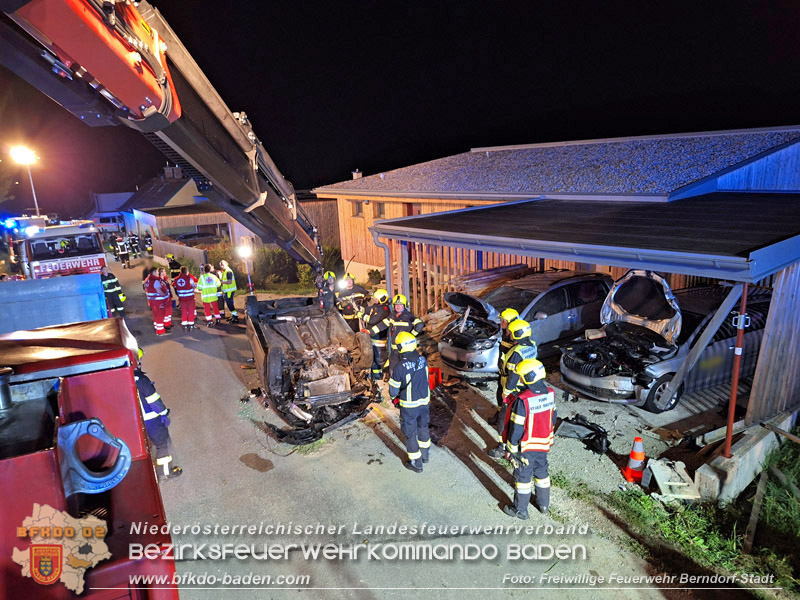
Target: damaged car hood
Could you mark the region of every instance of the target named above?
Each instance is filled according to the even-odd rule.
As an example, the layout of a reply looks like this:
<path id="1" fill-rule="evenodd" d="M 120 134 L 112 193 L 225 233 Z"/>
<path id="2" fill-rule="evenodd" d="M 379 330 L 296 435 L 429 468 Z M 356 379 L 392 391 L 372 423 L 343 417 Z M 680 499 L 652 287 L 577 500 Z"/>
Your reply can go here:
<path id="1" fill-rule="evenodd" d="M 606 325 L 615 322 L 629 323 L 647 328 L 659 334 L 670 344 L 674 344 L 681 330 L 682 318 L 678 303 L 670 287 L 663 277 L 651 271 L 639 270 L 631 270 L 616 282 L 603 303 L 600 315 L 602 323 Z"/>
<path id="2" fill-rule="evenodd" d="M 496 309 L 492 305 L 485 301 L 471 295 L 460 292 L 449 292 L 444 295 L 444 300 L 456 314 L 463 314 L 469 306 L 471 316 L 490 320 L 499 321 L 499 315 Z"/>

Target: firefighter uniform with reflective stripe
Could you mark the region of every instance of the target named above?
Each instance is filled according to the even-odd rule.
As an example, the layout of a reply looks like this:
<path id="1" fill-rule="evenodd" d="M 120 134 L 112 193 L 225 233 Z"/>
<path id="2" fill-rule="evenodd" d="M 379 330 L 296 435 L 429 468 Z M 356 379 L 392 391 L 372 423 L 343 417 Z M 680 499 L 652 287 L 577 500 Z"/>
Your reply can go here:
<path id="1" fill-rule="evenodd" d="M 515 371 L 516 367 L 524 360 L 537 358 L 537 347 L 534 341 L 527 337 L 513 346 L 502 358 L 502 363 L 500 381 L 498 386 L 501 390 L 502 402 L 500 406 L 499 416 L 497 426 L 497 440 L 501 441 L 505 418 L 508 410 L 508 404 L 510 395 L 518 389 L 520 380 Z"/>
<path id="2" fill-rule="evenodd" d="M 148 436 L 156 448 L 156 469 L 159 475 L 166 477 L 171 474 L 173 466 L 173 457 L 171 453 L 171 441 L 168 426 L 169 421 L 168 416 L 169 411 L 164 404 L 152 381 L 138 367 L 133 371 L 139 399 L 142 416 Z"/>
<path id="3" fill-rule="evenodd" d="M 392 398 L 399 400 L 401 420 L 401 429 L 406 439 L 406 447 L 412 470 L 421 471 L 423 462 L 428 462 L 431 443 L 429 431 L 429 410 L 430 392 L 428 380 L 428 364 L 424 356 L 419 355 L 414 344 L 413 350 L 399 353 L 399 363 L 393 368 L 389 382 L 389 391 Z"/>
<path id="4" fill-rule="evenodd" d="M 336 292 L 336 299 L 337 308 L 354 332 L 358 332 L 360 329 L 358 320 L 359 314 L 363 311 L 362 304 L 367 295 L 367 290 L 359 285 L 355 284 L 352 286 Z"/>
<path id="5" fill-rule="evenodd" d="M 534 487 L 536 496 L 536 504 L 543 513 L 549 508 L 550 488 L 547 455 L 553 444 L 556 415 L 554 391 L 542 379 L 534 383 L 525 386 L 523 391 L 514 394 L 506 416 L 503 440 L 506 444 L 506 450 L 513 457 L 515 466 L 514 473 L 515 485 L 514 508 L 518 513 L 526 513 Z"/>
<path id="6" fill-rule="evenodd" d="M 185 327 L 193 326 L 196 318 L 196 308 L 194 295 L 197 279 L 193 275 L 186 273 L 180 273 L 178 277 L 173 280 L 173 286 L 177 294 L 181 310 L 181 324 Z"/>
<path id="7" fill-rule="evenodd" d="M 238 314 L 234 306 L 234 297 L 237 287 L 234 272 L 228 267 L 222 271 L 222 278 L 221 276 L 223 298 L 234 320 L 238 318 Z"/>
<path id="8" fill-rule="evenodd" d="M 174 279 L 180 275 L 181 267 L 181 263 L 177 261 L 174 257 L 170 257 L 168 261 L 168 266 L 170 277 L 170 279 Z"/>
<path id="9" fill-rule="evenodd" d="M 398 315 L 395 311 L 387 318 L 370 328 L 370 333 L 377 333 L 388 330 L 388 343 L 393 344 L 400 332 L 408 332 L 417 337 L 421 333 L 424 327 L 424 323 L 406 308 Z M 391 348 L 390 359 L 384 366 L 389 366 L 390 373 L 394 368 L 398 359 L 398 354 L 395 348 Z"/>
<path id="10" fill-rule="evenodd" d="M 203 304 L 206 321 L 210 324 L 212 321 L 212 317 L 218 320 L 221 318 L 217 302 L 217 291 L 220 286 L 219 279 L 212 273 L 205 273 L 199 277 L 197 285 L 197 290 L 201 293 L 201 297 Z"/>
<path id="11" fill-rule="evenodd" d="M 121 286 L 116 276 L 110 272 L 106 275 L 101 275 L 101 280 L 103 287 L 106 301 L 107 301 L 109 316 L 124 316 L 123 295 Z"/>
<path id="12" fill-rule="evenodd" d="M 371 373 L 373 379 L 377 379 L 381 378 L 384 365 L 386 364 L 388 356 L 387 342 L 388 334 L 388 329 L 377 331 L 372 329 L 390 316 L 391 310 L 387 303 L 377 302 L 369 306 L 364 316 L 365 326 L 369 331 L 370 336 L 373 349 L 373 361 Z"/>

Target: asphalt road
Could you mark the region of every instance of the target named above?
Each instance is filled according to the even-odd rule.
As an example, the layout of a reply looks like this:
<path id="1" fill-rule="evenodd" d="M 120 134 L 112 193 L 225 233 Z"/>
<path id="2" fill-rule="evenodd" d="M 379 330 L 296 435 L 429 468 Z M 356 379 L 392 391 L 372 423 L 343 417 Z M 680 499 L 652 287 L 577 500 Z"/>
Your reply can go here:
<path id="1" fill-rule="evenodd" d="M 357 423 L 332 433 L 314 452 L 305 453 L 275 442 L 265 432 L 263 422 L 275 418 L 257 402 L 242 404 L 240 400 L 254 383 L 253 371 L 240 369 L 250 355 L 243 325 L 208 329 L 203 325 L 189 334 L 180 329 L 180 318 L 173 334 L 156 339 L 140 283 L 141 266 L 126 271 L 111 263 L 129 299 L 127 322 L 145 351 L 144 367 L 172 412 L 171 432 L 183 476 L 161 484 L 167 515 L 172 525 L 333 525 L 337 535 L 173 535 L 176 544 L 255 543 L 260 554 L 264 544 L 385 544 L 426 543 L 437 545 L 468 544 L 498 548 L 498 557 L 475 560 L 368 560 L 362 553 L 358 560 L 305 560 L 300 549 L 289 551 L 288 560 L 210 560 L 179 560 L 176 568 L 182 576 L 215 575 L 310 576 L 308 585 L 230 587 L 222 583 L 182 585 L 181 598 L 398 598 L 421 597 L 458 598 L 527 598 L 544 593 L 560 598 L 630 598 L 693 597 L 684 590 L 657 591 L 654 585 L 640 584 L 623 590 L 607 584 L 601 591 L 587 583 L 557 586 L 541 582 L 540 576 L 638 576 L 658 574 L 657 570 L 629 550 L 605 529 L 603 536 L 594 534 L 596 518 L 587 535 L 525 534 L 481 535 L 366 533 L 367 525 L 501 526 L 578 526 L 590 521 L 558 487 L 553 489 L 553 502 L 558 520 L 531 510 L 531 521 L 524 522 L 505 516 L 499 509 L 511 497 L 511 476 L 483 451 L 491 438 L 482 418 L 489 406 L 482 400 L 457 399 L 448 406 L 439 406 L 431 461 L 420 476 L 403 468 L 404 453 L 395 409 L 386 407 L 372 413 L 373 424 Z M 586 559 L 507 560 L 506 551 L 513 544 L 584 545 Z M 505 575 L 531 577 L 536 583 L 511 583 Z M 624 539 L 624 523 L 614 526 Z"/>

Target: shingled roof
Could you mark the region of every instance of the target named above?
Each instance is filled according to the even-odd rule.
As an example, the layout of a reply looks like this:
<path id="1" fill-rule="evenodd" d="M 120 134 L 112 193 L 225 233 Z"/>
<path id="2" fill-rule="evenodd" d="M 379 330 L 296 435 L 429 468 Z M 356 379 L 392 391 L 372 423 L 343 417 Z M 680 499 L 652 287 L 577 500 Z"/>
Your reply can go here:
<path id="1" fill-rule="evenodd" d="M 742 165 L 800 140 L 800 126 L 752 130 L 744 130 L 538 144 L 474 149 L 468 152 L 406 167 L 380 174 L 321 187 L 312 191 L 319 194 L 366 195 L 402 195 L 407 197 L 462 196 L 506 196 L 513 198 L 559 194 L 563 195 L 646 196 L 665 197 L 679 189 Z"/>

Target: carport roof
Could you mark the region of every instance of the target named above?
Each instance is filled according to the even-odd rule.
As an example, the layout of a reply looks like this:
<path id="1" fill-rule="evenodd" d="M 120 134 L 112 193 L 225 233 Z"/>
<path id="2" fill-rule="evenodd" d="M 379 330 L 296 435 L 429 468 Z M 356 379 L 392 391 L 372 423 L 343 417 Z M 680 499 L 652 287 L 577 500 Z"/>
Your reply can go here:
<path id="1" fill-rule="evenodd" d="M 800 194 L 715 193 L 666 203 L 594 201 L 551 199 L 528 200 L 377 222 L 371 229 L 380 237 L 438 245 L 448 245 L 489 251 L 604 265 L 643 268 L 662 271 L 753 282 L 800 260 Z"/>

